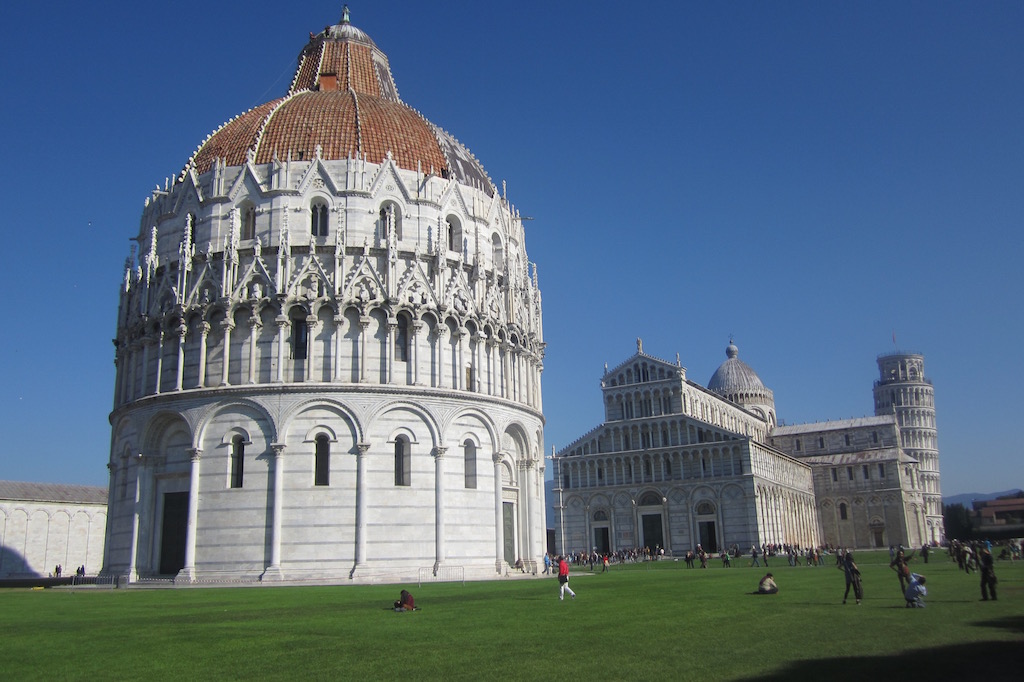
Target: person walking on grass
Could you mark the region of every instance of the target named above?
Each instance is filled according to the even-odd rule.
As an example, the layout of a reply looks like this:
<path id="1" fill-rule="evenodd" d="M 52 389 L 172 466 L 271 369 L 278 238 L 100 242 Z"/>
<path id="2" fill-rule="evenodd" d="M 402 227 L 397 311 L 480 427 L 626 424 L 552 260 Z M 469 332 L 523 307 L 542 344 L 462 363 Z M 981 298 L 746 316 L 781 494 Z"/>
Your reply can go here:
<path id="1" fill-rule="evenodd" d="M 980 550 L 979 557 L 979 570 L 981 577 L 981 592 L 983 601 L 989 600 L 990 596 L 993 601 L 997 600 L 996 591 L 996 587 L 997 581 L 994 570 L 994 561 L 989 549 L 984 547 Z"/>
<path id="2" fill-rule="evenodd" d="M 845 575 L 846 587 L 842 603 L 845 605 L 852 585 L 854 592 L 856 603 L 859 606 L 863 597 L 860 571 L 855 563 L 851 552 L 846 551 L 844 559 L 840 568 L 844 570 Z"/>
<path id="3" fill-rule="evenodd" d="M 564 600 L 564 595 L 567 591 L 574 600 L 576 596 L 574 591 L 569 587 L 569 566 L 564 556 L 560 556 L 558 560 L 558 580 L 560 585 L 559 600 Z"/>

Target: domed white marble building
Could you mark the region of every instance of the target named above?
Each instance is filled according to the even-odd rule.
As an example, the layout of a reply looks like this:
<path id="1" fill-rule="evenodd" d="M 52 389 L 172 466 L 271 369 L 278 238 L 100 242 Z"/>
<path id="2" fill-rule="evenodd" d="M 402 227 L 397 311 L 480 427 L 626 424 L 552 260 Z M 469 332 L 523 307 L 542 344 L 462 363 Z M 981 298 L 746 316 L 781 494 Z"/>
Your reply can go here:
<path id="1" fill-rule="evenodd" d="M 137 239 L 141 253 L 126 266 L 115 340 L 117 373 L 111 456 L 105 572 L 136 577 L 177 575 L 179 579 L 324 579 L 385 580 L 428 574 L 494 577 L 520 557 L 532 569 L 544 552 L 543 431 L 541 377 L 544 348 L 536 267 L 531 273 L 520 216 L 465 146 L 400 100 L 385 53 L 349 21 L 347 10 L 340 23 L 309 37 L 287 95 L 250 109 L 224 124 L 198 146 L 180 175 L 147 199 Z"/>
<path id="2" fill-rule="evenodd" d="M 677 355 L 676 364 L 645 354 L 639 340 L 636 354 L 602 376 L 606 421 L 555 454 L 555 509 L 558 551 L 616 551 L 640 546 L 680 554 L 699 546 L 714 553 L 729 547 L 830 545 L 865 549 L 900 544 L 910 547 L 943 540 L 941 517 L 931 513 L 940 492 L 932 384 L 924 376 L 923 355 L 898 353 L 878 357 L 882 380 L 875 383 L 875 416 L 797 425 L 777 425 L 773 394 L 730 341 L 725 359 L 704 387 L 688 379 Z"/>

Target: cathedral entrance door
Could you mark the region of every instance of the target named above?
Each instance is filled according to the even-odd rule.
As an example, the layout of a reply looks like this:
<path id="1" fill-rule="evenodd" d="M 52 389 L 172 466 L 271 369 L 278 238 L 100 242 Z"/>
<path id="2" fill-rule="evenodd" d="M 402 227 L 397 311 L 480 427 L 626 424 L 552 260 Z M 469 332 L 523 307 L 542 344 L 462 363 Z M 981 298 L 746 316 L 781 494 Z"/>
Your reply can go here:
<path id="1" fill-rule="evenodd" d="M 706 552 L 713 553 L 718 553 L 717 540 L 716 525 L 714 521 L 702 521 L 698 523 L 700 543 L 702 547 Z"/>
<path id="2" fill-rule="evenodd" d="M 872 523 L 870 527 L 870 532 L 871 534 L 873 547 L 877 548 L 881 548 L 885 546 L 884 539 L 884 531 L 885 529 L 883 524 Z"/>
<path id="3" fill-rule="evenodd" d="M 593 541 L 593 546 L 596 552 L 602 555 L 606 554 L 610 552 L 609 533 L 608 527 L 598 527 L 593 529 L 594 538 Z"/>
<path id="4" fill-rule="evenodd" d="M 503 539 L 504 543 L 503 552 L 504 559 L 507 564 L 511 566 L 515 565 L 516 558 L 515 545 L 516 540 L 515 531 L 515 504 L 508 502 L 504 502 L 502 506 L 503 508 Z"/>
<path id="5" fill-rule="evenodd" d="M 185 492 L 164 493 L 163 515 L 161 533 L 159 572 L 163 575 L 175 575 L 184 567 L 185 557 L 189 493 Z"/>
<path id="6" fill-rule="evenodd" d="M 647 547 L 653 552 L 656 547 L 663 548 L 664 544 L 662 524 L 662 515 L 660 514 L 645 514 L 642 516 L 643 546 Z"/>

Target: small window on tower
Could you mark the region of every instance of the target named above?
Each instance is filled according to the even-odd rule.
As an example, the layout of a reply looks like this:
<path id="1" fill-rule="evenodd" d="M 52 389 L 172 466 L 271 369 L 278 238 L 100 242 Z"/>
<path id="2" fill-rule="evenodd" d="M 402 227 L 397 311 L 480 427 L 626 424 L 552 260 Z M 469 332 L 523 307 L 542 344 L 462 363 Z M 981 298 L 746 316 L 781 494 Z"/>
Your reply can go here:
<path id="1" fill-rule="evenodd" d="M 255 238 L 255 207 L 250 204 L 246 204 L 241 207 L 241 230 L 240 239 L 245 240 L 250 240 Z"/>
<path id="2" fill-rule="evenodd" d="M 313 237 L 328 237 L 329 215 L 329 210 L 326 202 L 320 199 L 315 199 L 311 205 L 311 233 Z"/>
<path id="3" fill-rule="evenodd" d="M 292 318 L 292 359 L 303 360 L 307 359 L 308 345 L 308 327 L 305 320 L 300 318 L 298 319 Z"/>

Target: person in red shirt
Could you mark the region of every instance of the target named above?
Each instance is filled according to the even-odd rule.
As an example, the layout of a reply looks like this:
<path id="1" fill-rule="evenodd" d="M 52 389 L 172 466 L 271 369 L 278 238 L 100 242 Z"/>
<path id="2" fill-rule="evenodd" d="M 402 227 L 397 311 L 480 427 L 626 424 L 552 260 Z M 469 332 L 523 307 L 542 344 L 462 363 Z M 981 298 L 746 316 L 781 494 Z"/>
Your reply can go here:
<path id="1" fill-rule="evenodd" d="M 559 600 L 564 600 L 564 595 L 566 591 L 570 594 L 572 599 L 575 599 L 576 594 L 574 592 L 568 585 L 569 579 L 569 566 L 564 556 L 559 556 L 558 573 L 558 578 L 560 585 Z"/>
<path id="2" fill-rule="evenodd" d="M 400 600 L 394 603 L 395 612 L 411 611 L 415 611 L 415 604 L 413 596 L 406 590 L 402 590 L 400 594 Z"/>

